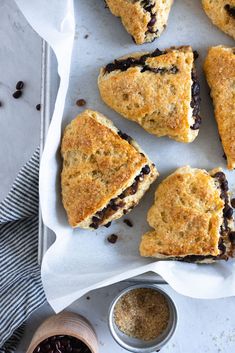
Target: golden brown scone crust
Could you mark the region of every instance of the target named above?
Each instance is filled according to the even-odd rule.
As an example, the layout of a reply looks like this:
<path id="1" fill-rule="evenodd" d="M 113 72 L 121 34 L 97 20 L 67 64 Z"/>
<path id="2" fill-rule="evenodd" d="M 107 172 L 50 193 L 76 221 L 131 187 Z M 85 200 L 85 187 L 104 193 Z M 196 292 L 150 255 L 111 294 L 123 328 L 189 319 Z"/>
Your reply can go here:
<path id="1" fill-rule="evenodd" d="M 228 5 L 235 8 L 235 0 L 202 0 L 202 4 L 205 11 L 208 17 L 210 18 L 214 25 L 218 27 L 224 32 L 231 36 L 235 39 L 235 19 L 233 16 L 229 15 L 228 11 L 226 11 L 225 6 Z"/>
<path id="2" fill-rule="evenodd" d="M 136 43 L 137 44 L 142 44 L 146 42 L 150 42 L 161 35 L 166 26 L 170 10 L 174 0 L 169 0 L 143 1 L 139 0 L 135 1 L 125 0 L 105 0 L 111 12 L 116 16 L 120 17 L 123 24 L 126 29 L 132 36 Z M 153 26 L 150 28 L 151 32 L 149 30 L 149 24 L 151 20 L 151 13 L 156 17 L 156 20 Z M 151 7 L 151 12 L 146 10 L 146 8 Z"/>
<path id="3" fill-rule="evenodd" d="M 180 142 L 192 142 L 198 134 L 198 130 L 193 130 L 190 128 L 194 123 L 190 104 L 192 97 L 191 87 L 192 81 L 191 75 L 194 62 L 194 55 L 191 47 L 182 47 L 166 49 L 166 53 L 155 57 L 149 57 L 144 64 L 152 68 L 164 68 L 169 69 L 173 67 L 177 68 L 177 73 L 157 73 L 149 71 L 141 72 L 142 68 L 141 66 L 130 67 L 127 71 L 116 70 L 109 73 L 102 67 L 98 80 L 98 84 L 101 96 L 106 104 L 126 118 L 134 121 L 141 125 L 145 130 L 159 137 L 166 135 Z M 149 53 L 135 53 L 120 59 L 133 58 L 139 58 L 144 54 Z"/>
<path id="4" fill-rule="evenodd" d="M 163 256 L 178 257 L 182 257 L 190 255 L 208 255 L 217 256 L 220 252 L 218 245 L 220 234 L 220 228 L 222 221 L 224 202 L 220 196 L 220 190 L 216 183 L 216 179 L 211 177 L 209 173 L 204 170 L 191 168 L 187 166 L 178 169 L 164 180 L 159 186 L 156 191 L 154 204 L 150 209 L 148 213 L 148 222 L 155 230 L 144 234 L 140 246 L 140 252 L 142 256 L 165 257 Z"/>
<path id="5" fill-rule="evenodd" d="M 235 168 L 235 48 L 230 48 L 219 46 L 210 48 L 204 65 L 207 81 L 211 90 L 211 96 L 213 100 L 215 115 L 218 126 L 219 133 L 223 144 L 224 151 L 227 157 L 227 166 L 230 170 Z"/>
<path id="6" fill-rule="evenodd" d="M 62 139 L 61 152 L 63 159 L 63 167 L 61 177 L 63 203 L 68 216 L 69 223 L 73 227 L 79 226 L 79 224 L 107 205 L 110 200 L 118 195 L 132 183 L 136 175 L 149 161 L 145 155 L 141 153 L 129 143 L 118 135 L 117 131 L 112 122 L 99 113 L 91 110 L 86 110 L 76 117 L 66 128 Z M 157 174 L 155 167 L 151 182 L 156 178 Z"/>

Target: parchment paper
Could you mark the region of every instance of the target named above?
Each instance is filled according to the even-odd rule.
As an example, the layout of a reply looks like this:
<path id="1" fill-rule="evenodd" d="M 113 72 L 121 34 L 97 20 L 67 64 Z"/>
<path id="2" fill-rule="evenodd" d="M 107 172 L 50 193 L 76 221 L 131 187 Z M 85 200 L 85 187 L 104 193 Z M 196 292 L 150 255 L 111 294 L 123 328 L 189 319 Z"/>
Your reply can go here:
<path id="1" fill-rule="evenodd" d="M 69 86 L 64 112 L 63 107 L 66 94 L 73 34 L 73 7 L 71 1 L 50 1 L 50 6 L 46 0 L 39 3 L 44 3 L 43 11 L 48 13 L 48 18 L 35 13 L 30 1 L 16 0 L 36 30 L 53 45 L 56 51 L 61 79 L 61 84 L 42 160 L 40 174 L 40 195 L 43 220 L 57 235 L 56 241 L 44 256 L 42 267 L 42 279 L 47 298 L 54 310 L 58 312 L 88 291 L 103 286 L 149 271 L 159 273 L 177 291 L 188 296 L 200 298 L 217 298 L 235 295 L 235 261 L 221 262 L 211 265 L 199 265 L 166 261 L 157 262 L 151 259 L 140 258 L 138 250 L 140 237 L 149 227 L 146 221 L 147 210 L 152 204 L 156 187 L 160 181 L 178 167 L 189 164 L 194 167 L 209 169 L 219 166 L 226 167 L 214 117 L 212 105 L 202 69 L 202 64 L 209 46 L 221 44 L 234 46 L 233 40 L 214 27 L 203 11 L 200 0 L 177 0 L 172 8 L 167 29 L 158 40 L 150 44 L 136 46 L 122 26 L 119 19 L 112 16 L 102 0 L 75 0 L 74 9 L 76 26 Z M 157 166 L 160 176 L 140 203 L 127 217 L 132 220 L 134 227 L 130 228 L 123 224 L 123 219 L 114 222 L 110 228 L 102 228 L 96 231 L 73 230 L 69 227 L 61 201 L 59 176 L 61 167 L 59 152 L 61 129 L 83 109 L 78 108 L 75 103 L 78 98 L 84 98 L 87 102 L 87 108 L 95 109 L 112 119 L 119 128 L 135 138 Z M 97 78 L 100 67 L 123 55 L 137 51 L 154 50 L 157 46 L 161 49 L 176 45 L 186 45 L 191 44 L 200 54 L 197 65 L 202 91 L 202 103 L 201 114 L 203 121 L 198 138 L 192 144 L 181 144 L 167 138 L 157 138 L 149 134 L 136 124 L 122 118 L 101 101 L 97 87 Z M 109 244 L 106 239 L 111 232 L 117 234 L 119 238 L 116 244 Z M 235 186 L 234 172 L 228 172 L 227 175 L 232 192 Z M 84 38 L 88 33 L 88 38 Z"/>

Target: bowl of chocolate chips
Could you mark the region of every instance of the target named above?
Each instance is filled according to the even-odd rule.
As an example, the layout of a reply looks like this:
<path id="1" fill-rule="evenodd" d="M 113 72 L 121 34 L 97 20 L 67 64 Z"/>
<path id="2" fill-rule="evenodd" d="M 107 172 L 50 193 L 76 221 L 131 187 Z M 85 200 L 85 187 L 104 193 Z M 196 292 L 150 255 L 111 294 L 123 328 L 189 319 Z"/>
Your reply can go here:
<path id="1" fill-rule="evenodd" d="M 61 313 L 50 317 L 42 323 L 36 331 L 29 346 L 27 353 L 99 353 L 98 342 L 95 332 L 89 322 L 83 317 L 74 313 L 68 312 L 63 312 Z"/>

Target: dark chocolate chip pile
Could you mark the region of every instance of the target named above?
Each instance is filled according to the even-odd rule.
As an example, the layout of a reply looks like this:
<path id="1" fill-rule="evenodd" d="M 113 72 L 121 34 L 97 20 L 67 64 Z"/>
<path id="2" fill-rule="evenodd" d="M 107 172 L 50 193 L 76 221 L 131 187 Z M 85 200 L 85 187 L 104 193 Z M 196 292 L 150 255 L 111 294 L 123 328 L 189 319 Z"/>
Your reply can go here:
<path id="1" fill-rule="evenodd" d="M 193 68 L 192 73 L 192 81 L 193 81 L 191 90 L 192 92 L 192 97 L 191 104 L 190 104 L 193 109 L 193 116 L 195 121 L 193 125 L 191 127 L 192 130 L 198 130 L 201 124 L 201 117 L 199 116 L 200 110 L 200 104 L 201 100 L 200 95 L 200 86 L 196 73 L 196 72 Z"/>
<path id="2" fill-rule="evenodd" d="M 230 6 L 232 5 L 226 4 L 224 7 L 224 8 L 227 12 L 229 15 L 230 16 L 234 18 L 235 18 L 235 7 Z"/>
<path id="3" fill-rule="evenodd" d="M 141 66 L 144 68 L 146 66 L 145 63 L 148 58 L 155 57 L 165 54 L 165 52 L 160 50 L 157 48 L 154 52 L 147 54 L 143 55 L 139 58 L 135 59 L 135 58 L 130 57 L 126 59 L 118 60 L 114 60 L 114 62 L 107 65 L 106 65 L 105 69 L 105 73 L 109 73 L 115 70 L 119 70 L 124 71 L 128 70 L 130 67 Z"/>
<path id="4" fill-rule="evenodd" d="M 142 169 L 139 175 L 135 177 L 135 180 L 132 185 L 122 192 L 118 197 L 111 199 L 108 205 L 100 211 L 96 212 L 96 213 L 92 218 L 92 222 L 89 226 L 94 229 L 98 229 L 99 225 L 107 218 L 109 217 L 109 215 L 115 213 L 112 211 L 116 211 L 115 212 L 119 209 L 124 207 L 126 202 L 122 201 L 125 197 L 132 195 L 134 195 L 137 191 L 139 182 L 143 181 L 145 175 L 149 174 L 151 171 L 150 167 L 146 164 Z M 126 214 L 128 210 L 124 210 L 123 213 Z M 109 223 L 104 226 L 108 227 L 110 225 Z"/>
<path id="5" fill-rule="evenodd" d="M 90 349 L 81 341 L 74 337 L 65 335 L 59 335 L 57 336 L 53 336 L 48 338 L 43 341 L 35 348 L 33 353 L 91 353 Z"/>

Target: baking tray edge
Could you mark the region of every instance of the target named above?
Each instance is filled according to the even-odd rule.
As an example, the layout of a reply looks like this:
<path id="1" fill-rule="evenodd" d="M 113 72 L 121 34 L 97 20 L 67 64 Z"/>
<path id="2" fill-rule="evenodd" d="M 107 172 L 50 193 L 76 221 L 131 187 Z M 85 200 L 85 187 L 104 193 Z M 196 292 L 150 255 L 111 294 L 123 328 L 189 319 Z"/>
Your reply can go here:
<path id="1" fill-rule="evenodd" d="M 54 80 L 56 76 L 54 71 L 54 75 L 52 75 L 52 69 L 55 68 L 53 56 L 52 51 L 48 44 L 44 40 L 42 43 L 42 63 L 41 86 L 41 122 L 40 145 L 40 160 L 44 148 L 46 137 L 47 132 L 49 127 L 53 109 L 54 105 L 51 98 L 53 90 L 52 80 Z M 49 235 L 51 232 L 43 223 L 41 211 L 39 206 L 39 222 L 38 245 L 38 262 L 40 266 L 45 253 L 48 248 L 48 243 Z M 123 282 L 138 283 L 145 283 L 164 284 L 168 283 L 159 275 L 152 272 L 148 272 L 138 276 L 130 278 Z M 58 89 L 59 82 L 58 75 L 57 78 L 57 87 Z"/>

